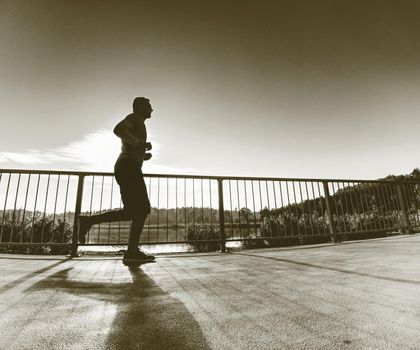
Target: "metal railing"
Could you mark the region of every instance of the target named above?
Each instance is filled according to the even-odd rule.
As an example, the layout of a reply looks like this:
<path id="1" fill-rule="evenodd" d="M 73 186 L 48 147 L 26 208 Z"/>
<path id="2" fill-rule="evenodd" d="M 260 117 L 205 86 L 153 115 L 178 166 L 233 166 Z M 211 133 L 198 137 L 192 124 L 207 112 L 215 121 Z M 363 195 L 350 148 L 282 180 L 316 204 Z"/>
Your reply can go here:
<path id="1" fill-rule="evenodd" d="M 147 217 L 140 244 L 181 243 L 191 244 L 201 249 L 218 247 L 224 252 L 226 248 L 226 242 L 238 241 L 295 239 L 300 241 L 314 237 L 322 237 L 337 241 L 355 234 L 365 234 L 375 232 L 411 232 L 420 228 L 420 181 L 312 179 L 233 177 L 144 174 L 153 212 Z M 73 254 L 78 250 L 78 214 L 93 214 L 121 208 L 119 189 L 112 173 L 18 170 L 0 169 L 0 246 L 33 246 L 48 247 L 52 250 L 71 245 Z M 128 244 L 129 222 L 115 222 L 94 225 L 87 235 L 86 245 L 111 245 Z"/>

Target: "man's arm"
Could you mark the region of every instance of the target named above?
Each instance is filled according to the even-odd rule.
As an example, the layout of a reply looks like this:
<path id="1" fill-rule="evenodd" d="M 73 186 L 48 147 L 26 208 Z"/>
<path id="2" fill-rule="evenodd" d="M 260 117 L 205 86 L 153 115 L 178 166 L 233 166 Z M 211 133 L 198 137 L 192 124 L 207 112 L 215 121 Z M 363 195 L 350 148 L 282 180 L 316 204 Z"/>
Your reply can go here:
<path id="1" fill-rule="evenodd" d="M 146 140 L 136 137 L 131 131 L 133 127 L 132 123 L 128 120 L 124 119 L 116 125 L 113 131 L 115 135 L 119 137 L 122 141 L 127 143 L 129 144 L 136 145 L 140 143 L 145 143 Z"/>

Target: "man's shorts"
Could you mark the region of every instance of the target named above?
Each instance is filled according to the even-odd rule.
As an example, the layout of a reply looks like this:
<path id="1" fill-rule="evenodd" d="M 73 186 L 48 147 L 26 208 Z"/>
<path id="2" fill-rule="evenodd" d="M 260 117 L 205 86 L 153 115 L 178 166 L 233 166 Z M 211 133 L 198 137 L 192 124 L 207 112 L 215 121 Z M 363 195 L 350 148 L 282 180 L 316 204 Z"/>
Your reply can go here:
<path id="1" fill-rule="evenodd" d="M 117 162 L 115 163 L 114 170 L 116 180 L 120 187 L 120 191 L 124 209 L 128 214 L 131 219 L 136 218 L 143 218 L 150 214 L 151 209 L 146 187 L 141 169 L 141 164 L 131 159 L 125 158 L 118 158 Z"/>

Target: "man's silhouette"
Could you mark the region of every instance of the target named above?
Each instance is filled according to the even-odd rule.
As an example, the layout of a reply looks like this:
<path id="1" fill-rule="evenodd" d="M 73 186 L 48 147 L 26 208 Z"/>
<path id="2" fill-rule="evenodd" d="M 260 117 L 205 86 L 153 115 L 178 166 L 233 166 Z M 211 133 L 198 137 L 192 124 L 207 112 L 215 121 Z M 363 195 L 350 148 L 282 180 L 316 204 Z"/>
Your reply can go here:
<path id="1" fill-rule="evenodd" d="M 120 187 L 120 191 L 124 209 L 109 211 L 101 214 L 88 216 L 79 216 L 79 237 L 80 243 L 84 244 L 86 234 L 92 225 L 106 222 L 123 221 L 132 220 L 130 231 L 128 248 L 123 260 L 123 263 L 153 261 L 155 256 L 147 255 L 139 250 L 138 246 L 140 237 L 144 224 L 145 220 L 151 211 L 150 204 L 141 168 L 144 160 L 149 160 L 152 155 L 145 150 L 151 150 L 152 146 L 147 140 L 147 135 L 146 128 L 144 123 L 146 119 L 150 118 L 153 110 L 149 100 L 143 97 L 136 97 L 133 102 L 133 112 L 115 126 L 114 130 L 114 134 L 120 138 L 122 143 L 122 149 L 114 167 L 115 178 Z"/>

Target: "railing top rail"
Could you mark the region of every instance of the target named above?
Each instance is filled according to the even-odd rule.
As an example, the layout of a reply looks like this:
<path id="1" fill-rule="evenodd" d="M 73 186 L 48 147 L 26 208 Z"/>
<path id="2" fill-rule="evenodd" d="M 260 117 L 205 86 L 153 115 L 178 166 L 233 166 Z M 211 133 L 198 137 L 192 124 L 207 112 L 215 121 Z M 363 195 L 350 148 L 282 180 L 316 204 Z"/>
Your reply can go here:
<path id="1" fill-rule="evenodd" d="M 198 175 L 174 174 L 160 174 L 144 173 L 144 177 L 163 178 L 199 179 L 222 180 L 267 181 L 285 181 L 308 182 L 319 182 L 362 183 L 399 183 L 420 184 L 420 180 L 399 180 L 381 179 L 377 180 L 357 179 L 336 179 L 314 178 L 285 178 L 263 177 L 224 176 Z M 0 173 L 32 174 L 58 175 L 93 176 L 113 176 L 114 172 L 97 172 L 75 171 L 47 170 L 12 169 L 0 169 Z"/>

